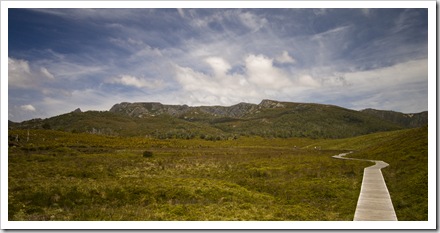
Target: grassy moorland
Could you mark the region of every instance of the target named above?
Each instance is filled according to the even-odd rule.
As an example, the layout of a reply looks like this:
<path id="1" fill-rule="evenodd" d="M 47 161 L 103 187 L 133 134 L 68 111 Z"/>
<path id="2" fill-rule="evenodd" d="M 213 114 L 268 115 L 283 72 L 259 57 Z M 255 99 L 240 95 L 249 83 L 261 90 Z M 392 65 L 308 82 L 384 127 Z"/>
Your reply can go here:
<path id="1" fill-rule="evenodd" d="M 136 137 L 115 137 L 78 133 L 70 133 L 48 130 L 31 130 L 28 137 L 26 130 L 9 130 L 10 141 L 8 163 L 8 210 L 9 220 L 348 220 L 352 220 L 361 184 L 363 168 L 372 163 L 366 162 L 337 160 L 330 157 L 352 147 L 339 140 L 315 140 L 303 138 L 277 139 L 266 139 L 258 137 L 241 137 L 235 140 L 210 141 L 199 139 L 184 140 L 180 139 L 161 140 Z M 383 140 L 372 140 L 368 147 L 358 148 L 360 156 L 374 156 L 374 148 L 384 149 L 392 144 L 377 144 Z M 400 206 L 395 204 L 396 209 L 418 209 L 419 213 L 427 212 L 427 206 Z M 408 137 L 408 133 L 416 130 L 392 132 L 395 137 Z M 363 137 L 375 138 L 382 137 L 380 133 Z M 152 157 L 142 157 L 145 151 L 151 152 Z M 391 180 L 395 183 L 397 190 L 402 183 Z M 414 162 L 414 167 L 427 166 Z M 352 138 L 352 144 L 356 145 L 357 138 Z M 312 149 L 318 145 L 322 150 Z M 423 182 L 424 176 L 416 178 Z M 419 151 L 412 156 L 419 157 Z M 382 158 L 387 162 L 394 166 L 389 160 Z M 414 193 L 405 193 L 408 197 Z M 415 217 L 410 220 L 421 220 Z"/>

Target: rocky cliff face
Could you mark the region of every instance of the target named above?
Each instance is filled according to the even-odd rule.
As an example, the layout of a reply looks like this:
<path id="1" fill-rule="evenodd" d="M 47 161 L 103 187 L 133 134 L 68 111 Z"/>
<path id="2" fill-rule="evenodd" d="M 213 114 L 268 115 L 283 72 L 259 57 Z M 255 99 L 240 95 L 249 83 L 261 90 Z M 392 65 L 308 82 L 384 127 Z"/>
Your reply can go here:
<path id="1" fill-rule="evenodd" d="M 264 99 L 258 106 L 261 108 L 285 108 L 285 105 L 283 103 L 276 101 Z"/>
<path id="2" fill-rule="evenodd" d="M 245 103 L 240 103 L 235 105 L 226 107 L 224 106 L 209 106 L 195 107 L 195 109 L 199 109 L 200 111 L 211 115 L 223 117 L 241 118 L 248 114 L 257 109 L 257 105 L 253 104 Z"/>
<path id="3" fill-rule="evenodd" d="M 155 116 L 159 115 L 166 114 L 173 116 L 178 117 L 185 113 L 191 109 L 186 105 L 164 105 L 160 103 L 156 102 L 149 102 L 135 103 L 121 102 L 123 103 L 116 104 L 108 111 L 116 113 L 121 113 L 133 117 L 137 117 L 141 118 L 149 116 Z"/>

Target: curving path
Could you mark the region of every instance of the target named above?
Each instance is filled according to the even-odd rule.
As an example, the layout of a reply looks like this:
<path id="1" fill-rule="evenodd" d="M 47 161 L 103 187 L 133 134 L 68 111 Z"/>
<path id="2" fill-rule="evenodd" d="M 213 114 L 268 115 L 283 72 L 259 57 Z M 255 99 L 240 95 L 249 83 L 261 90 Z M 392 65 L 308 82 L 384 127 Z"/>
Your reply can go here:
<path id="1" fill-rule="evenodd" d="M 397 221 L 397 217 L 384 179 L 382 174 L 381 169 L 390 165 L 382 161 L 351 158 L 345 158 L 344 156 L 353 152 L 349 152 L 333 156 L 334 158 L 351 160 L 368 161 L 375 162 L 375 165 L 368 167 L 364 169 L 364 174 L 360 193 L 353 221 Z"/>

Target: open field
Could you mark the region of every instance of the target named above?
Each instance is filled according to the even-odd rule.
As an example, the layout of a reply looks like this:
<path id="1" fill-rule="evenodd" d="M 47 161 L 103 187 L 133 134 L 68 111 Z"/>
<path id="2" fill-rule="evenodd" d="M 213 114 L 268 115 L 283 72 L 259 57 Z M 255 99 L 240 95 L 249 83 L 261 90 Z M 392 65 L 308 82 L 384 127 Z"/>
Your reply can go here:
<path id="1" fill-rule="evenodd" d="M 9 220 L 346 220 L 350 222 L 353 218 L 362 178 L 363 169 L 372 163 L 366 162 L 338 160 L 330 157 L 343 151 L 358 149 L 351 156 L 369 157 L 396 150 L 395 143 L 408 137 L 410 147 L 401 150 L 396 154 L 380 158 L 390 164 L 390 170 L 383 169 L 391 195 L 400 202 L 395 206 L 399 220 L 427 220 L 427 128 L 373 134 L 356 138 L 334 140 L 315 140 L 303 138 L 277 139 L 266 139 L 258 137 L 241 137 L 235 140 L 210 141 L 198 139 L 185 140 L 179 139 L 161 140 L 136 137 L 111 137 L 88 134 L 70 133 L 47 130 L 31 130 L 28 137 L 26 130 L 10 130 L 8 200 Z M 393 179 L 397 174 L 418 169 L 422 172 L 399 179 Z M 152 157 L 142 157 L 145 151 L 152 152 Z M 405 196 L 405 204 L 399 201 L 399 196 Z M 409 163 L 412 170 L 405 170 Z M 360 139 L 364 146 L 358 146 Z M 403 189 L 401 185 L 410 186 Z M 417 140 L 412 140 L 416 134 Z"/>

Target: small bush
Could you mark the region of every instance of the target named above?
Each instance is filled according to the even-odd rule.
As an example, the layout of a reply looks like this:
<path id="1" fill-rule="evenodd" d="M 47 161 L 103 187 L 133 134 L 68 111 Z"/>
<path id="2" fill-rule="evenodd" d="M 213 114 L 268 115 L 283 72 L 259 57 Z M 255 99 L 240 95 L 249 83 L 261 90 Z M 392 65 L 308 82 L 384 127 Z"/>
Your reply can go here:
<path id="1" fill-rule="evenodd" d="M 150 151 L 144 151 L 143 153 L 143 157 L 152 157 L 153 155 L 154 154 Z"/>

